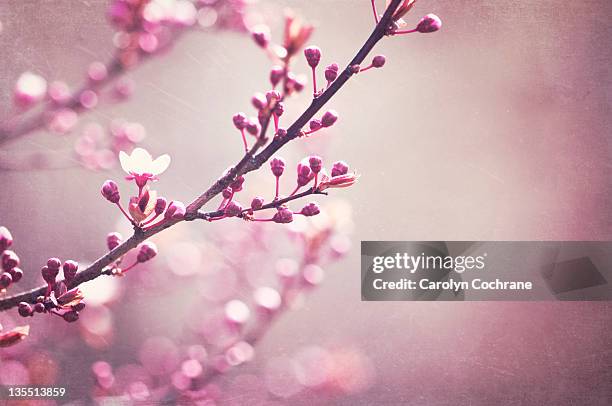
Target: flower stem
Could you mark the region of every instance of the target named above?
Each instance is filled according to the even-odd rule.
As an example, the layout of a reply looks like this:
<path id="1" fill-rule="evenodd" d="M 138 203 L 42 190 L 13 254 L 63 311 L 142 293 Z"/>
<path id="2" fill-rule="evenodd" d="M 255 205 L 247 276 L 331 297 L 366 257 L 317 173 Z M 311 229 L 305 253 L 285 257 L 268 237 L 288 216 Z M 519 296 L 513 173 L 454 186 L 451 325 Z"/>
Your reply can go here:
<path id="1" fill-rule="evenodd" d="M 374 18 L 377 25 L 379 22 L 378 13 L 376 7 L 375 0 L 371 0 L 372 8 L 374 16 Z"/>

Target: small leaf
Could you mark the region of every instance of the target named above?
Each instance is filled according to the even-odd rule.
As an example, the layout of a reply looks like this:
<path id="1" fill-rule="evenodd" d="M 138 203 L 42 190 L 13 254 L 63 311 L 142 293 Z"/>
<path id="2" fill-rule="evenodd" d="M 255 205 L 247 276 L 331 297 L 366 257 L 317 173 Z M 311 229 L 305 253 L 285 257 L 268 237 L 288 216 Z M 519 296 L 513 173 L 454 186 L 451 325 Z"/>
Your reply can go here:
<path id="1" fill-rule="evenodd" d="M 29 335 L 29 324 L 24 326 L 20 326 L 0 335 L 0 348 L 8 347 L 17 344 L 27 336 Z"/>

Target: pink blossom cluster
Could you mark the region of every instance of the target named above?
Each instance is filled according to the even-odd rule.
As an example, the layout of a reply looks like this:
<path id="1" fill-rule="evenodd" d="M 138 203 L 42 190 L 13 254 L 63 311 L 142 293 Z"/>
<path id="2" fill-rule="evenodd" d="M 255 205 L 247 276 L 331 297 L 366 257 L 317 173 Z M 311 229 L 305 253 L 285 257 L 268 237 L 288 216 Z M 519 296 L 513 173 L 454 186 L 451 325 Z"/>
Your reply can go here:
<path id="1" fill-rule="evenodd" d="M 23 276 L 23 271 L 19 268 L 20 262 L 20 258 L 13 250 L 9 250 L 13 243 L 13 238 L 9 230 L 5 226 L 0 226 L 0 263 L 1 267 L 0 278 L 0 293 L 5 292 L 12 284 L 20 281 Z"/>

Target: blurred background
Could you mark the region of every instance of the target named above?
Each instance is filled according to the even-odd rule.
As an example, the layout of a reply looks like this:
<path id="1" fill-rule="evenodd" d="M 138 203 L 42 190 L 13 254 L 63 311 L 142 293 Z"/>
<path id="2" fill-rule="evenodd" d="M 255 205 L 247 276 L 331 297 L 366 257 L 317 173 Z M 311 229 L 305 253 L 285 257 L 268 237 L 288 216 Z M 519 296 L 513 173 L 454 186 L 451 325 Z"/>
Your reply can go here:
<path id="1" fill-rule="evenodd" d="M 325 268 L 325 281 L 277 320 L 256 347 L 253 361 L 219 376 L 209 394 L 222 404 L 546 404 L 609 404 L 612 394 L 612 307 L 606 303 L 472 303 L 360 302 L 359 241 L 364 240 L 610 240 L 612 235 L 610 115 L 611 2 L 603 0 L 577 2 L 543 1 L 421 0 L 406 18 L 410 27 L 430 11 L 443 18 L 443 30 L 434 34 L 387 38 L 375 50 L 388 58 L 384 68 L 356 76 L 328 105 L 341 114 L 338 123 L 321 135 L 292 143 L 282 152 L 292 177 L 296 162 L 313 152 L 322 156 L 326 164 L 342 159 L 363 175 L 355 187 L 334 191 L 326 203 L 341 236 L 350 236 L 351 251 Z M 227 250 L 227 240 L 253 230 L 238 221 L 182 224 L 156 238 L 161 253 L 147 269 L 116 282 L 94 282 L 89 290 L 104 306 L 85 309 L 95 320 L 70 324 L 35 316 L 28 341 L 0 353 L 0 383 L 32 382 L 44 375 L 69 388 L 72 401 L 92 396 L 97 381 L 91 364 L 103 360 L 116 369 L 126 365 L 147 370 L 147 352 L 162 353 L 160 346 L 176 356 L 173 368 L 180 368 L 185 349 L 185 326 L 208 315 L 206 303 L 231 299 L 233 293 L 249 291 L 221 277 L 222 263 L 240 258 L 240 250 Z M 77 134 L 99 125 L 106 130 L 116 118 L 141 123 L 147 132 L 142 144 L 155 155 L 170 153 L 173 163 L 154 188 L 168 198 L 189 202 L 241 156 L 241 140 L 230 119 L 238 110 L 252 113 L 250 95 L 268 90 L 269 60 L 245 33 L 223 30 L 195 30 L 182 37 L 171 50 L 127 74 L 135 83 L 135 95 L 123 103 L 102 104 L 82 117 L 71 135 L 60 135 L 39 131 L 0 147 L 0 159 L 6 162 L 36 150 L 52 156 L 71 156 Z M 115 230 L 129 232 L 114 208 L 98 195 L 101 183 L 110 177 L 129 190 L 120 168 L 93 172 L 78 166 L 51 170 L 4 170 L 0 172 L 0 224 L 10 228 L 26 274 L 14 291 L 41 284 L 38 269 L 51 256 L 88 262 L 105 251 L 104 235 Z M 8 1 L 0 4 L 0 121 L 13 116 L 12 89 L 21 72 L 29 71 L 76 86 L 83 81 L 85 68 L 94 60 L 107 61 L 113 54 L 113 31 L 105 17 L 108 1 Z M 282 34 L 283 10 L 289 7 L 317 27 L 310 41 L 323 49 L 322 64 L 347 63 L 374 26 L 368 0 L 263 1 L 253 5 L 278 42 Z M 263 260 L 238 267 L 245 272 L 267 272 L 278 266 L 276 259 L 297 257 L 296 248 L 278 241 L 288 232 L 278 224 L 257 227 L 270 243 Z M 243 204 L 255 195 L 273 193 L 273 177 L 266 171 L 248 176 Z M 308 91 L 289 100 L 281 124 L 288 125 L 309 103 Z M 13 311 L 0 314 L 5 329 L 21 322 Z M 209 296 L 211 280 L 228 295 Z M 298 57 L 294 70 L 308 74 L 306 62 Z M 292 187 L 293 178 L 286 176 L 284 189 Z M 331 375 L 335 384 L 322 383 Z"/>

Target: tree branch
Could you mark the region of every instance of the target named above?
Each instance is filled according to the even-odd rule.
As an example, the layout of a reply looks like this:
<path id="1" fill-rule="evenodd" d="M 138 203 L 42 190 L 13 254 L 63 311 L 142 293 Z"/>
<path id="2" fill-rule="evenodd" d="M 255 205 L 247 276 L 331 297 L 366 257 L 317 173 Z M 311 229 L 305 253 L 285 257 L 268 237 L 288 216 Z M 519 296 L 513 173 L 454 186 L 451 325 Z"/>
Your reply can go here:
<path id="1" fill-rule="evenodd" d="M 392 21 L 392 16 L 402 0 L 392 0 L 383 16 L 367 40 L 344 70 L 325 92 L 315 98 L 301 116 L 288 128 L 286 136 L 280 138 L 276 137 L 263 151 L 256 155 L 257 151 L 266 143 L 265 137 L 260 136 L 249 152 L 226 174 L 220 178 L 203 193 L 191 202 L 187 208 L 187 218 L 194 218 L 202 207 L 225 189 L 238 177 L 258 169 L 276 152 L 286 144 L 300 135 L 302 129 L 315 115 L 340 89 L 352 76 L 351 66 L 361 64 L 372 49 L 384 36 Z M 101 257 L 83 271 L 79 272 L 71 282 L 67 284 L 69 289 L 103 275 L 104 269 L 142 242 L 160 232 L 183 220 L 169 220 L 144 231 L 136 228 L 134 234 L 127 240 L 108 253 Z M 43 286 L 0 300 L 0 312 L 17 306 L 22 301 L 31 303 L 35 302 L 37 296 L 44 295 L 47 286 Z M 263 124 L 261 134 L 265 134 L 267 123 Z"/>

